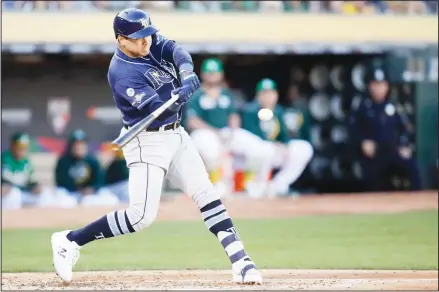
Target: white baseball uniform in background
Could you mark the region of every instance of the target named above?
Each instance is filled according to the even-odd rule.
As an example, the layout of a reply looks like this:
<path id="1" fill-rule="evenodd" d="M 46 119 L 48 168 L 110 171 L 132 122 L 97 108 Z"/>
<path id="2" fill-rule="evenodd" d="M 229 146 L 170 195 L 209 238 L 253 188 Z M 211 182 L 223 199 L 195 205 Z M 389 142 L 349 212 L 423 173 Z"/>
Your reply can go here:
<path id="1" fill-rule="evenodd" d="M 290 140 L 286 145 L 280 146 L 274 143 L 269 142 L 275 154 L 273 159 L 270 164 L 269 169 L 278 168 L 279 172 L 274 177 L 270 184 L 267 195 L 277 195 L 275 194 L 283 195 L 288 193 L 290 185 L 299 179 L 301 175 L 312 158 L 314 151 L 312 146 L 308 141 L 297 139 Z M 258 170 L 265 174 L 266 170 L 262 169 Z"/>
<path id="2" fill-rule="evenodd" d="M 191 133 L 191 137 L 205 164 L 208 171 L 213 171 L 223 166 L 223 158 L 225 153 L 229 153 L 233 159 L 240 157 L 244 158 L 243 165 L 240 166 L 247 171 L 254 172 L 256 176 L 253 181 L 250 181 L 248 185 L 250 186 L 247 190 L 251 196 L 261 196 L 259 195 L 253 195 L 253 192 L 264 192 L 271 169 L 272 162 L 275 157 L 275 150 L 270 143 L 262 139 L 248 131 L 241 128 L 223 128 L 216 132 L 209 129 L 201 129 L 195 130 Z M 222 183 L 230 184 L 231 182 L 219 181 Z M 231 187 L 226 187 L 227 190 L 231 191 Z"/>

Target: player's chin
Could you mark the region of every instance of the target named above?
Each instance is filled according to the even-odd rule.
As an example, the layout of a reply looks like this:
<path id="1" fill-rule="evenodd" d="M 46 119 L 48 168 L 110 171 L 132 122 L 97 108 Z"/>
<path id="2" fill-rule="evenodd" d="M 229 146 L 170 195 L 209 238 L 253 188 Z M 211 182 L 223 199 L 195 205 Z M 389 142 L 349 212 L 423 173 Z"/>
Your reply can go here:
<path id="1" fill-rule="evenodd" d="M 148 55 L 150 51 L 148 47 L 144 48 L 142 48 L 141 51 L 141 55 L 144 56 Z"/>

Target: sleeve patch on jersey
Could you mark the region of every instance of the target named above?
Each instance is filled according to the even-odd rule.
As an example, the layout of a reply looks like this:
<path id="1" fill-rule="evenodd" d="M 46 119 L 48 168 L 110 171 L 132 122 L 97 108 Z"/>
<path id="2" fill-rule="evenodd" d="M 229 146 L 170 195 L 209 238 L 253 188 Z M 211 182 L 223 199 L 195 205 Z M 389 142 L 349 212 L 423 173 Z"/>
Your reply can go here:
<path id="1" fill-rule="evenodd" d="M 143 91 L 142 93 L 136 94 L 133 99 L 132 104 L 134 106 L 136 106 L 138 105 L 142 102 L 143 96 L 144 98 L 146 94 Z"/>
<path id="2" fill-rule="evenodd" d="M 133 97 L 135 94 L 135 92 L 133 88 L 127 88 L 126 93 L 128 97 Z"/>

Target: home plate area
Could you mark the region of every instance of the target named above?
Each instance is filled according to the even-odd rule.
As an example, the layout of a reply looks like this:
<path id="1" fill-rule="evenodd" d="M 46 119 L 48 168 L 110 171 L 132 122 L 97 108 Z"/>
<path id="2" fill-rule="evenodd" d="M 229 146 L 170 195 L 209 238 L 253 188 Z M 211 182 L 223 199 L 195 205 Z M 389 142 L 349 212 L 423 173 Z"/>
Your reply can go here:
<path id="1" fill-rule="evenodd" d="M 2 279 L 2 290 L 102 290 L 168 290 L 172 289 L 187 290 L 225 289 L 230 290 L 434 290 L 438 291 L 438 271 L 402 271 L 326 270 L 262 270 L 264 281 L 264 285 L 248 286 L 238 285 L 231 282 L 231 271 L 223 271 L 194 270 L 172 271 L 164 271 L 130 271 L 80 272 L 74 273 L 74 280 L 68 285 L 64 284 L 54 273 L 4 273 Z"/>

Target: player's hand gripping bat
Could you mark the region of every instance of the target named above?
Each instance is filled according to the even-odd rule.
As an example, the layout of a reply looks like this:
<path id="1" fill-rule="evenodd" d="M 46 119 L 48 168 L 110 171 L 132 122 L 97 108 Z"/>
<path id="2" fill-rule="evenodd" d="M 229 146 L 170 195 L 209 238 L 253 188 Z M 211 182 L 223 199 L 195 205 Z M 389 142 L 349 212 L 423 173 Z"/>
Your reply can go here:
<path id="1" fill-rule="evenodd" d="M 127 130 L 124 134 L 122 134 L 111 143 L 112 149 L 116 151 L 120 150 L 139 134 L 143 130 L 149 126 L 154 120 L 179 99 L 179 94 L 175 94 L 171 93 L 171 98 L 164 103 L 152 113 Z"/>

